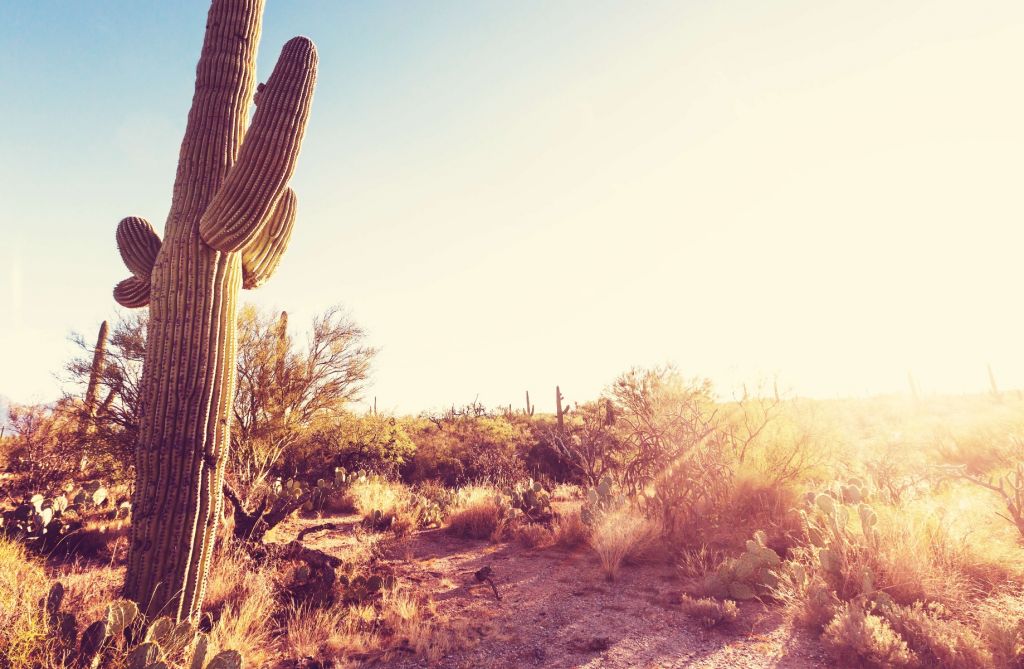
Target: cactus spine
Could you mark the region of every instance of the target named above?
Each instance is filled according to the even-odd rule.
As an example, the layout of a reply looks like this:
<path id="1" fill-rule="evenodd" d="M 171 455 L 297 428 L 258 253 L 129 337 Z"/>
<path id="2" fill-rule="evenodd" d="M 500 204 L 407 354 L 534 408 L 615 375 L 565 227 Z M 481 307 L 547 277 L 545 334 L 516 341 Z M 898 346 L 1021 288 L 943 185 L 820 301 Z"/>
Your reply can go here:
<path id="1" fill-rule="evenodd" d="M 136 478 L 133 522 L 124 592 L 149 617 L 163 613 L 179 620 L 199 617 L 220 509 L 235 377 L 236 347 L 236 308 L 239 289 L 259 286 L 272 275 L 287 245 L 294 222 L 296 199 L 287 184 L 293 173 L 310 108 L 318 60 L 313 42 L 301 36 L 287 42 L 267 83 L 254 91 L 256 50 L 261 28 L 263 0 L 213 0 L 197 69 L 195 91 L 182 145 L 163 242 L 148 222 L 135 216 L 122 220 L 117 229 L 118 248 L 132 276 L 115 286 L 114 298 L 125 307 L 150 307 L 146 355 L 140 392 L 141 415 L 136 453 Z M 245 126 L 250 100 L 258 106 L 247 130 Z"/>

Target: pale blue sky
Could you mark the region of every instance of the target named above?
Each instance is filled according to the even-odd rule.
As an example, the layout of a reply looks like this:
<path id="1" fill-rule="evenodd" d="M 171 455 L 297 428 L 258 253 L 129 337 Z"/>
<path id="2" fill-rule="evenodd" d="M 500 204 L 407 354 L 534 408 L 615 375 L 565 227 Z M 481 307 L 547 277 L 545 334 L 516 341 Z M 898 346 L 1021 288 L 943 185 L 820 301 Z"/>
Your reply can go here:
<path id="1" fill-rule="evenodd" d="M 291 247 L 272 282 L 243 299 L 292 312 L 296 324 L 332 303 L 344 303 L 381 349 L 370 393 L 383 407 L 406 411 L 469 401 L 520 405 L 526 388 L 542 410 L 550 410 L 556 383 L 570 400 L 591 397 L 629 365 L 674 361 L 685 373 L 711 376 L 724 389 L 774 373 L 796 393 L 824 396 L 905 390 L 908 368 L 926 390 L 971 391 L 985 387 L 985 364 L 991 361 L 1002 384 L 1024 386 L 1022 245 L 1024 3 L 926 0 L 650 2 L 361 2 L 268 0 L 260 53 L 260 79 L 265 79 L 283 41 L 296 34 L 310 35 L 319 46 L 321 69 L 313 113 L 296 177 L 300 213 Z M 0 393 L 19 401 L 52 399 L 60 389 L 53 376 L 72 351 L 66 339 L 72 329 L 92 336 L 100 320 L 115 315 L 111 286 L 126 274 L 114 246 L 114 226 L 124 215 L 143 215 L 162 230 L 207 10 L 206 2 L 94 1 L 11 1 L 0 5 L 0 200 Z"/>

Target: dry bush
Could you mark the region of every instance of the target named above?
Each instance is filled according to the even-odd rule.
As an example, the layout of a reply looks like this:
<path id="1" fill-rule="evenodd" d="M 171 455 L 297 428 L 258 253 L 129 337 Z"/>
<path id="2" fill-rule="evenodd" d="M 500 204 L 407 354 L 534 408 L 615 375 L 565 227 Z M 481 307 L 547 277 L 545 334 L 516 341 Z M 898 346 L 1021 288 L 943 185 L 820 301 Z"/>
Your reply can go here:
<path id="1" fill-rule="evenodd" d="M 618 575 L 621 565 L 627 560 L 639 558 L 651 549 L 658 536 L 658 524 L 627 508 L 623 508 L 600 515 L 594 524 L 589 541 L 599 558 L 607 580 L 614 580 Z"/>
<path id="2" fill-rule="evenodd" d="M 694 598 L 683 593 L 680 602 L 683 613 L 697 620 L 704 628 L 711 628 L 723 624 L 731 624 L 738 619 L 739 612 L 736 603 L 731 600 L 720 601 L 712 598 Z"/>
<path id="3" fill-rule="evenodd" d="M 559 514 L 555 519 L 552 527 L 554 545 L 564 548 L 575 548 L 588 543 L 590 536 L 590 528 L 583 522 L 580 511 L 576 509 L 570 513 Z"/>
<path id="4" fill-rule="evenodd" d="M 884 615 L 893 629 L 917 656 L 923 666 L 944 669 L 975 669 L 992 665 L 992 656 L 983 639 L 963 623 L 949 618 L 944 608 L 937 604 L 925 605 L 918 602 L 908 607 L 895 606 L 887 610 Z"/>
<path id="5" fill-rule="evenodd" d="M 860 604 L 846 603 L 824 629 L 822 640 L 827 651 L 841 663 L 846 666 L 876 667 L 883 669 L 894 667 L 914 667 L 919 661 L 906 644 L 883 617 L 867 612 Z"/>
<path id="6" fill-rule="evenodd" d="M 441 617 L 432 601 L 416 595 L 400 587 L 396 587 L 385 592 L 382 598 L 380 616 L 390 633 L 391 643 L 389 652 L 410 650 L 431 665 L 454 650 L 467 646 L 470 642 L 467 620 L 454 621 Z"/>
<path id="7" fill-rule="evenodd" d="M 213 561 L 208 574 L 203 609 L 215 613 L 226 605 L 236 605 L 249 596 L 252 591 L 257 591 L 266 587 L 264 581 L 269 574 L 257 568 L 240 544 L 233 543 L 220 546 L 218 554 Z"/>
<path id="8" fill-rule="evenodd" d="M 247 666 L 266 666 L 274 656 L 275 642 L 274 637 L 275 629 L 274 616 L 277 611 L 279 587 L 276 573 L 269 569 L 258 567 L 239 546 L 224 546 L 213 563 L 208 577 L 204 609 L 213 615 L 216 624 L 210 634 L 210 654 L 226 650 L 237 650 L 243 655 Z"/>
<path id="9" fill-rule="evenodd" d="M 1024 667 L 1024 597 L 1007 593 L 990 599 L 977 609 L 976 615 L 980 629 L 992 654 L 994 667 Z"/>
<path id="10" fill-rule="evenodd" d="M 450 514 L 447 523 L 447 531 L 453 535 L 465 538 L 500 540 L 506 529 L 509 517 L 509 509 L 495 489 L 487 486 L 475 485 L 465 487 L 459 490 L 457 501 Z"/>
<path id="11" fill-rule="evenodd" d="M 1016 547 L 991 538 L 984 538 L 972 529 L 946 519 L 935 509 L 925 505 L 906 506 L 900 509 L 875 504 L 879 517 L 877 546 L 863 555 L 864 566 L 875 574 L 877 587 L 884 590 L 901 604 L 910 604 L 916 601 L 936 601 L 951 609 L 975 598 L 978 592 L 992 592 L 1021 577 L 1021 567 Z"/>

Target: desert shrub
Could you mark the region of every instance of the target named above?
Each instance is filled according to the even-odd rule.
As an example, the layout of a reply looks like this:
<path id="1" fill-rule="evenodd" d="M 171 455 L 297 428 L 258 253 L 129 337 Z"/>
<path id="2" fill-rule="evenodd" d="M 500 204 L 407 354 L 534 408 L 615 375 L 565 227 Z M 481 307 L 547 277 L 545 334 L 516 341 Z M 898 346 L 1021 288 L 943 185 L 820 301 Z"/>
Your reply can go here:
<path id="1" fill-rule="evenodd" d="M 620 470 L 628 454 L 626 441 L 621 438 L 615 427 L 615 407 L 609 398 L 602 398 L 596 401 L 579 404 L 575 409 L 563 418 L 563 425 L 560 430 L 554 422 L 544 425 L 540 432 L 540 440 L 563 464 L 564 473 L 560 480 L 570 477 L 585 486 L 594 487 L 604 478 Z"/>
<path id="2" fill-rule="evenodd" d="M 827 651 L 843 664 L 850 666 L 864 666 L 885 669 L 892 667 L 912 667 L 918 664 L 918 659 L 908 647 L 905 641 L 896 633 L 884 618 L 866 611 L 862 605 L 855 603 L 845 603 L 824 629 L 822 641 Z"/>
<path id="3" fill-rule="evenodd" d="M 364 469 L 388 476 L 395 476 L 404 465 L 411 460 L 416 449 L 402 422 L 392 416 L 372 413 L 358 414 L 343 412 L 317 422 L 303 441 L 289 452 L 286 457 L 287 466 L 302 475 L 340 466 L 350 470 Z"/>
<path id="4" fill-rule="evenodd" d="M 591 546 L 598 556 L 602 570 L 608 580 L 613 580 L 618 576 L 622 563 L 640 558 L 652 547 L 658 536 L 657 524 L 637 512 L 626 507 L 599 515 L 593 524 L 589 540 Z"/>
<path id="5" fill-rule="evenodd" d="M 1010 667 L 1016 669 L 1024 666 L 1024 600 L 1010 595 L 1002 595 L 978 610 L 979 626 L 992 656 L 994 667 Z"/>
<path id="6" fill-rule="evenodd" d="M 451 621 L 440 615 L 431 601 L 410 592 L 396 583 L 382 589 L 381 595 L 373 604 L 361 603 L 322 608 L 294 606 L 287 610 L 283 643 L 285 654 L 298 662 L 310 657 L 337 666 L 347 666 L 353 661 L 363 664 L 369 658 L 386 663 L 396 657 L 412 654 L 432 665 L 448 653 L 466 643 L 466 624 L 462 621 Z"/>
<path id="7" fill-rule="evenodd" d="M 739 612 L 736 603 L 730 600 L 721 601 L 711 598 L 695 598 L 683 593 L 680 602 L 683 613 L 690 617 L 696 619 L 704 628 L 711 628 L 723 624 L 731 624 L 737 620 Z"/>
<path id="8" fill-rule="evenodd" d="M 551 496 L 554 501 L 569 501 L 583 499 L 585 493 L 582 487 L 576 484 L 562 482 L 555 485 L 551 492 Z"/>
<path id="9" fill-rule="evenodd" d="M 918 658 L 922 665 L 939 669 L 974 669 L 992 665 L 992 656 L 983 639 L 963 623 L 950 618 L 945 609 L 937 603 L 925 604 L 916 601 L 912 606 L 894 606 L 884 609 L 882 614 L 896 633 L 903 639 Z"/>
<path id="10" fill-rule="evenodd" d="M 500 539 L 511 520 L 512 510 L 507 501 L 502 498 L 501 494 L 491 487 L 476 485 L 464 487 L 458 491 L 458 498 L 447 520 L 447 531 L 456 536 L 477 539 Z"/>
<path id="11" fill-rule="evenodd" d="M 75 451 L 78 417 L 71 400 L 64 400 L 51 407 L 40 405 L 13 405 L 9 411 L 9 421 L 13 434 L 4 438 L 0 443 L 4 447 L 5 471 L 11 475 L 9 496 L 19 497 L 26 493 L 30 495 L 40 491 L 56 489 L 78 472 L 82 459 Z"/>
<path id="12" fill-rule="evenodd" d="M 721 457 L 717 443 L 707 438 L 714 433 L 716 416 L 711 383 L 705 380 L 687 380 L 670 366 L 651 369 L 633 369 L 617 378 L 610 390 L 616 431 L 623 443 L 623 454 L 615 476 L 629 497 L 635 498 L 669 470 L 676 483 L 685 483 L 691 469 L 696 474 L 692 488 L 699 489 L 703 483 L 712 482 L 723 473 L 719 468 Z M 719 470 L 705 478 L 699 476 L 705 466 Z"/>
<path id="13" fill-rule="evenodd" d="M 422 417 L 409 423 L 407 429 L 416 447 L 415 457 L 402 471 L 404 479 L 412 483 L 435 478 L 451 488 L 473 481 L 507 482 L 525 478 L 524 456 L 533 443 L 532 433 L 528 426 L 509 416 L 489 413 L 483 406 L 475 404 L 459 409 L 453 409 L 441 414 Z"/>

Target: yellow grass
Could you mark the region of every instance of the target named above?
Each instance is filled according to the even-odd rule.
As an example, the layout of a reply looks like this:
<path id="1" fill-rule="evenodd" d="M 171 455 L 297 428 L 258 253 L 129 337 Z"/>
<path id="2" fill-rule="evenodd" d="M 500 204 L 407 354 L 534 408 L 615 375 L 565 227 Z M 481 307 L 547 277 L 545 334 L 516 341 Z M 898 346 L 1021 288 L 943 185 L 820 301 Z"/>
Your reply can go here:
<path id="1" fill-rule="evenodd" d="M 401 483 L 375 477 L 371 477 L 363 481 L 358 481 L 351 486 L 350 494 L 356 511 L 368 520 L 373 512 L 379 510 L 383 516 L 393 518 L 390 528 L 398 534 L 406 534 L 415 527 L 416 521 L 412 506 L 412 498 L 409 488 Z"/>
<path id="2" fill-rule="evenodd" d="M 500 539 L 505 529 L 506 518 L 504 505 L 498 500 L 496 490 L 488 486 L 472 485 L 459 490 L 457 502 L 448 517 L 447 526 L 448 532 L 456 536 L 478 539 Z"/>
<path id="3" fill-rule="evenodd" d="M 50 630 L 45 613 L 38 603 L 48 592 L 50 584 L 39 561 L 30 557 L 22 546 L 0 536 L 0 656 L 11 669 L 25 669 L 47 662 L 53 649 L 49 641 Z"/>
<path id="4" fill-rule="evenodd" d="M 638 558 L 653 545 L 658 534 L 657 524 L 626 507 L 600 515 L 595 523 L 590 536 L 590 544 L 599 557 L 602 569 L 607 579 L 614 580 L 618 575 L 622 564 L 627 560 Z"/>

